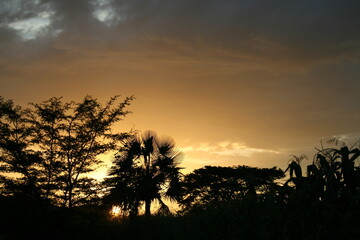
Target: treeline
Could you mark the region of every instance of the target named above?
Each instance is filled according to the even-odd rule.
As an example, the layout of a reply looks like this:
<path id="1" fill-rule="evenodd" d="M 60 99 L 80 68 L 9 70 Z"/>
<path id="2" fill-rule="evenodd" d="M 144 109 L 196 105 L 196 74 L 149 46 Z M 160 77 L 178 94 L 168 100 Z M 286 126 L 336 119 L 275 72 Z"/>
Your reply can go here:
<path id="1" fill-rule="evenodd" d="M 243 166 L 224 167 L 206 166 L 184 175 L 180 166 L 182 155 L 171 138 L 157 136 L 155 132 L 148 131 L 140 134 L 133 130 L 129 132 L 115 132 L 113 127 L 130 113 L 126 108 L 135 97 L 121 99 L 117 95 L 103 105 L 95 98 L 87 96 L 80 102 L 63 102 L 63 98 L 55 98 L 23 108 L 4 98 L 0 98 L 0 174 L 0 237 L 18 238 L 69 239 L 83 238 L 94 239 L 137 239 L 141 238 L 154 239 L 211 239 L 354 239 L 360 235 L 360 170 L 359 163 L 360 149 L 355 145 L 351 146 L 341 145 L 335 138 L 331 141 L 338 143 L 338 148 L 319 149 L 304 175 L 300 163 L 306 156 L 293 156 L 286 171 L 276 168 L 258 168 Z M 115 152 L 115 159 L 107 177 L 102 181 L 97 181 L 88 175 L 101 164 L 98 155 L 111 152 Z M 179 206 L 177 212 L 169 210 L 169 202 Z M 19 232 L 10 230 L 15 226 L 24 230 Z M 117 210 L 111 216 L 110 211 L 115 205 Z"/>

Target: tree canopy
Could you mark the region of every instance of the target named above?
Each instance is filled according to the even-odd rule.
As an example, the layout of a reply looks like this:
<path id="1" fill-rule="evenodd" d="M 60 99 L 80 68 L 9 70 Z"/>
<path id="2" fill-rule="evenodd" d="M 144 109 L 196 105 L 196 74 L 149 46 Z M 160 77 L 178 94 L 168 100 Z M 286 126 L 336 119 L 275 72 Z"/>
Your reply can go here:
<path id="1" fill-rule="evenodd" d="M 167 211 L 167 207 L 163 201 L 164 197 L 173 200 L 177 200 L 180 195 L 180 169 L 178 166 L 181 153 L 175 148 L 175 144 L 173 140 L 167 137 L 158 137 L 153 131 L 147 131 L 141 134 L 124 143 L 124 146 L 120 149 L 113 166 L 110 171 L 110 175 L 109 182 L 114 186 L 108 199 L 114 203 L 120 204 L 124 209 L 134 215 L 138 214 L 139 207 L 145 203 L 145 213 L 148 217 L 151 213 L 151 204 L 156 199 L 161 205 L 160 210 Z"/>
<path id="2" fill-rule="evenodd" d="M 182 175 L 179 165 L 182 155 L 171 138 L 158 136 L 150 130 L 138 135 L 136 131 L 122 132 L 114 126 L 130 113 L 127 108 L 134 98 L 129 97 L 122 100 L 116 95 L 103 105 L 95 98 L 87 95 L 81 102 L 67 102 L 60 98 L 54 98 L 38 103 L 32 103 L 26 108 L 15 105 L 12 100 L 0 99 L 0 238 L 21 239 L 28 237 L 36 239 L 72 239 L 77 238 L 98 239 L 104 236 L 110 239 L 123 238 L 145 238 L 164 239 L 171 237 L 177 239 L 355 239 L 359 236 L 360 196 L 359 140 L 354 144 L 343 144 L 339 147 L 318 149 L 305 174 L 301 165 L 305 155 L 293 155 L 285 172 L 277 168 L 260 168 L 244 166 L 223 167 L 207 166 Z M 99 155 L 110 151 L 117 154 L 106 179 L 100 183 L 88 175 L 100 165 Z M 107 216 L 110 205 L 116 205 L 131 215 L 140 215 L 140 209 L 145 209 L 145 215 L 150 216 L 157 201 L 160 205 L 156 212 L 163 216 L 128 218 L 113 224 Z M 165 216 L 170 213 L 164 199 L 175 201 L 182 207 L 176 218 Z M 289 179 L 282 182 L 286 172 L 289 172 Z M 12 231 L 14 225 L 23 231 Z M 39 226 L 44 226 L 40 231 L 35 231 Z M 332 143 L 339 144 L 336 138 Z"/>
<path id="3" fill-rule="evenodd" d="M 272 185 L 276 184 L 275 180 L 282 178 L 284 175 L 283 171 L 274 167 L 270 169 L 264 168 L 254 168 L 245 166 L 225 167 L 206 166 L 203 168 L 197 169 L 193 172 L 185 176 L 183 184 L 183 196 L 181 202 L 181 204 L 185 209 L 190 210 L 197 207 L 204 208 L 217 206 L 225 202 L 243 199 L 245 196 L 262 194 L 270 191 Z"/>
<path id="4" fill-rule="evenodd" d="M 87 174 L 94 171 L 101 161 L 96 156 L 117 148 L 122 139 L 129 137 L 131 133 L 121 133 L 113 132 L 113 125 L 130 113 L 126 108 L 134 98 L 128 97 L 119 102 L 119 96 L 114 96 L 103 106 L 97 99 L 87 95 L 81 102 L 63 102 L 62 98 L 52 98 L 37 104 L 33 104 L 28 108 L 22 108 L 14 105 L 11 100 L 0 99 L 1 138 L 0 143 L 0 161 L 1 171 L 9 174 L 2 174 L 2 183 L 4 187 L 5 194 L 13 194 L 20 193 L 29 196 L 47 200 L 54 204 L 69 207 L 82 204 L 90 200 L 95 194 L 96 184 L 94 179 L 90 178 Z"/>

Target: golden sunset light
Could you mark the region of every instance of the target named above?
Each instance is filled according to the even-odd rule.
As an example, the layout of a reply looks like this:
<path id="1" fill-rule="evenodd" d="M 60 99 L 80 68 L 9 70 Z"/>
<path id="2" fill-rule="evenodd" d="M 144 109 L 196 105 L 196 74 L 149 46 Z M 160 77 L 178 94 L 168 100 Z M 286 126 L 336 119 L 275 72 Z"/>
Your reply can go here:
<path id="1" fill-rule="evenodd" d="M 358 22 L 357 15 L 351 4 L 344 4 L 340 9 L 335 2 L 326 6 L 325 10 L 316 4 L 291 3 L 265 4 L 245 2 L 213 2 L 203 5 L 186 1 L 136 4 L 132 2 L 98 1 L 86 1 L 6 1 L 2 3 L 2 23 L 0 95 L 14 100 L 19 104 L 42 101 L 54 96 L 62 96 L 68 100 L 77 100 L 88 94 L 103 100 L 116 94 L 124 96 L 135 95 L 136 99 L 130 107 L 133 112 L 119 127 L 124 131 L 133 128 L 141 130 L 151 129 L 174 138 L 180 148 L 187 149 L 183 165 L 190 170 L 205 164 L 229 166 L 240 164 L 269 167 L 276 166 L 285 167 L 290 153 L 312 153 L 313 147 L 333 136 L 347 136 L 359 133 L 358 121 L 360 117 L 358 112 L 359 68 L 358 32 L 354 29 Z M 223 142 L 230 143 L 225 149 L 219 145 Z M 200 149 L 205 145 L 209 147 L 208 152 Z M 322 9 L 322 15 L 317 14 Z"/>
<path id="2" fill-rule="evenodd" d="M 231 196 L 232 200 L 274 189 L 267 185 L 252 185 L 256 174 L 262 175 L 261 184 L 280 181 L 287 184 L 300 171 L 299 178 L 326 170 L 321 154 L 331 163 L 345 159 L 352 161 L 351 170 L 358 167 L 357 151 L 360 135 L 360 2 L 356 0 L 307 1 L 221 0 L 120 0 L 0 0 L 0 189 L 0 197 L 18 196 L 14 189 L 22 194 L 40 197 L 47 204 L 67 208 L 96 204 L 107 207 L 107 214 L 117 216 L 125 211 L 132 215 L 170 215 L 167 203 L 185 212 L 207 202 L 209 198 L 196 184 L 201 184 L 200 175 L 207 181 L 218 178 L 228 182 L 218 185 L 216 203 L 224 200 L 222 186 L 243 183 L 247 186 L 232 191 L 242 195 Z M 322 176 L 342 176 L 332 193 L 348 197 L 360 188 L 346 181 L 357 179 L 354 175 L 348 176 L 341 170 L 345 160 L 332 168 L 340 172 Z M 192 182 L 182 198 L 174 193 L 173 184 L 183 187 L 184 181 Z M 242 175 L 242 180 L 234 180 L 233 175 Z M 161 181 L 156 183 L 145 182 L 151 178 Z M 332 154 L 339 156 L 334 160 L 327 159 Z M 346 147 L 334 153 L 325 149 L 340 149 Z M 315 198 L 325 201 L 328 195 Z M 151 194 L 150 189 L 162 190 Z M 7 176 L 24 176 L 12 179 Z"/>

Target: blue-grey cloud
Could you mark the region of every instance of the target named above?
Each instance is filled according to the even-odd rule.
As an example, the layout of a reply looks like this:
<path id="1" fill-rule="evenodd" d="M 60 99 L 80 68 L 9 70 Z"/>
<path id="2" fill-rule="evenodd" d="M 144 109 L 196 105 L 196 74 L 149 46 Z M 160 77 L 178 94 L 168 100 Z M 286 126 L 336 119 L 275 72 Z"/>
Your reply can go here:
<path id="1" fill-rule="evenodd" d="M 69 34 L 105 44 L 115 44 L 121 41 L 121 47 L 126 48 L 136 41 L 140 44 L 151 41 L 153 48 L 158 47 L 158 51 L 164 50 L 155 44 L 160 46 L 173 40 L 181 43 L 189 48 L 191 52 L 182 54 L 195 54 L 197 49 L 203 46 L 221 51 L 233 53 L 234 59 L 240 61 L 242 57 L 246 59 L 257 58 L 257 61 L 291 61 L 302 64 L 306 62 L 326 61 L 330 59 L 349 59 L 353 61 L 359 61 L 360 35 L 359 29 L 360 17 L 360 2 L 355 0 L 342 1 L 338 0 L 298 1 L 287 1 L 279 0 L 275 1 L 253 0 L 197 1 L 183 0 L 163 1 L 125 0 L 121 1 L 105 0 L 79 0 L 75 1 L 65 0 L 53 0 L 11 1 L 1 0 L 0 5 L 0 19 L 2 28 L 13 30 L 24 37 L 26 31 L 20 27 L 24 22 L 34 20 L 32 30 L 43 29 L 48 35 Z M 30 34 L 30 39 L 35 38 L 35 33 L 40 37 L 46 37 L 38 31 Z M 42 23 L 34 21 L 43 15 Z M 8 39 L 3 31 L 2 38 Z"/>

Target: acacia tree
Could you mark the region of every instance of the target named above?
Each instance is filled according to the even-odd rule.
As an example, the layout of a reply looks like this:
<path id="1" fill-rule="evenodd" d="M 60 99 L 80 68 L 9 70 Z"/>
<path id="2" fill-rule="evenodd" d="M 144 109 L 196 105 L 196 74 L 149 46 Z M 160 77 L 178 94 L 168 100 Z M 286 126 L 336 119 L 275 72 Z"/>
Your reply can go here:
<path id="1" fill-rule="evenodd" d="M 226 167 L 211 166 L 207 166 L 195 170 L 184 177 L 183 186 L 183 195 L 180 203 L 184 211 L 190 211 L 199 208 L 209 208 L 218 207 L 221 203 L 244 199 L 244 197 L 249 196 L 253 197 L 259 194 L 265 194 L 270 192 L 276 185 L 275 180 L 284 177 L 284 173 L 281 169 L 273 168 L 257 168 L 245 166 Z"/>
<path id="2" fill-rule="evenodd" d="M 115 123 L 123 119 L 129 112 L 124 109 L 128 106 L 134 97 L 129 97 L 124 100 L 119 102 L 119 96 L 112 97 L 104 106 L 96 99 L 90 96 L 86 96 L 80 103 L 71 102 L 63 103 L 61 98 L 53 98 L 38 104 L 32 104 L 32 108 L 27 109 L 22 115 L 24 127 L 29 134 L 29 141 L 24 148 L 28 150 L 36 149 L 42 160 L 37 163 L 36 170 L 36 185 L 38 190 L 43 198 L 51 200 L 53 203 L 71 208 L 75 205 L 78 205 L 87 200 L 94 194 L 95 187 L 95 181 L 86 175 L 95 169 L 101 161 L 96 157 L 100 154 L 116 149 L 119 142 L 130 135 L 130 133 L 113 133 L 112 128 Z M 14 164 L 14 161 L 6 163 L 10 165 Z"/>
<path id="3" fill-rule="evenodd" d="M 178 200 L 180 192 L 180 169 L 178 166 L 181 153 L 175 148 L 175 144 L 173 140 L 169 138 L 159 138 L 154 132 L 148 131 L 141 136 L 138 136 L 124 143 L 124 146 L 120 149 L 115 161 L 115 165 L 111 169 L 109 176 L 108 182 L 112 183 L 113 188 L 108 198 L 112 203 L 120 204 L 124 210 L 128 210 L 133 215 L 137 215 L 140 206 L 145 203 L 145 216 L 151 216 L 151 205 L 154 200 L 158 200 L 161 206 L 160 210 L 169 211 L 162 199 L 164 197 L 174 200 Z"/>
<path id="4" fill-rule="evenodd" d="M 38 166 L 41 161 L 39 152 L 28 147 L 31 145 L 31 130 L 28 125 L 25 117 L 26 111 L 19 106 L 15 106 L 12 100 L 4 100 L 4 98 L 0 97 L 0 174 L 1 186 L 1 193 L 4 195 L 14 194 L 12 195 L 21 195 L 27 199 L 38 200 L 40 199 L 40 194 L 36 180 L 36 179 L 39 174 Z M 16 177 L 12 173 L 17 173 Z"/>

